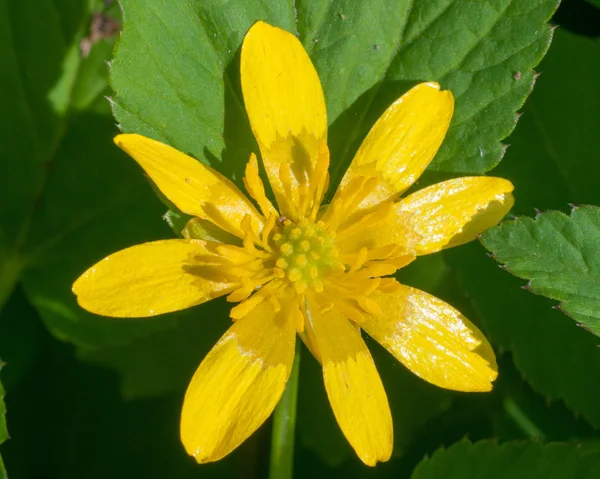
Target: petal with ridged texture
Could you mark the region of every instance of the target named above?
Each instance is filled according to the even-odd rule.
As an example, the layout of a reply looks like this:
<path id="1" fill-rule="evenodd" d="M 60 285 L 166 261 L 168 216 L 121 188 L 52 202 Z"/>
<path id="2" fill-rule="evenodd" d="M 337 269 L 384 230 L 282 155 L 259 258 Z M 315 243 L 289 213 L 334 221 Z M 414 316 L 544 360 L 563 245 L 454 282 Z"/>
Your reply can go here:
<path id="1" fill-rule="evenodd" d="M 231 285 L 223 282 L 204 279 L 195 272 L 198 265 L 195 257 L 209 254 L 206 248 L 206 243 L 198 240 L 182 240 L 175 239 L 145 243 L 124 249 L 105 258 L 90 268 L 75 281 L 72 288 L 77 297 L 77 301 L 84 309 L 100 315 L 112 317 L 147 317 L 180 310 L 205 302 L 228 292 Z"/>
<path id="2" fill-rule="evenodd" d="M 240 225 L 246 214 L 251 218 L 253 230 L 258 233 L 263 224 L 262 217 L 247 197 L 229 180 L 214 170 L 191 157 L 161 142 L 135 134 L 122 134 L 115 137 L 114 142 L 135 160 L 144 170 L 164 195 L 184 213 L 208 220 L 228 232 L 242 238 L 245 234 Z"/>
<path id="3" fill-rule="evenodd" d="M 341 183 L 342 187 L 350 182 L 355 176 L 375 177 L 379 180 L 377 188 L 362 202 L 361 207 L 366 208 L 400 195 L 417 180 L 433 159 L 442 143 L 448 129 L 454 108 L 454 100 L 451 91 L 442 91 L 436 82 L 418 84 L 393 103 L 376 122 L 361 145 Z"/>
<path id="4" fill-rule="evenodd" d="M 241 82 L 245 105 L 252 129 L 259 145 L 264 166 L 282 214 L 290 214 L 290 199 L 286 200 L 285 186 L 280 179 L 282 168 L 287 169 L 294 185 L 308 183 L 318 158 L 320 145 L 327 139 L 327 118 L 324 96 L 318 75 L 301 43 L 293 34 L 259 21 L 250 28 L 244 39 L 241 52 Z M 297 202 L 297 192 L 292 192 L 293 197 Z"/>
<path id="5" fill-rule="evenodd" d="M 276 315 L 270 303 L 260 303 L 245 317 L 237 321 L 224 335 L 204 359 L 194 375 L 185 396 L 181 419 L 181 438 L 187 452 L 200 463 L 216 461 L 227 455 L 251 435 L 269 416 L 281 397 L 292 367 L 295 343 L 295 326 L 285 307 Z"/>
<path id="6" fill-rule="evenodd" d="M 419 290 L 400 284 L 394 292 L 376 291 L 369 296 L 381 306 L 382 314 L 377 316 L 371 316 L 361 325 L 366 332 L 383 346 L 410 370 L 423 379 L 442 388 L 470 392 L 484 392 L 492 389 L 492 382 L 497 378 L 497 369 L 493 350 L 481 331 L 450 305 L 435 297 Z"/>
<path id="7" fill-rule="evenodd" d="M 480 176 L 458 178 L 438 183 L 413 193 L 395 204 L 392 213 L 383 221 L 373 228 L 345 240 L 344 245 L 345 250 L 356 250 L 363 246 L 370 248 L 392 244 L 402 246 L 405 250 L 418 255 L 430 254 L 442 249 L 460 245 L 473 240 L 478 234 L 495 225 L 509 212 L 515 200 L 512 195 L 513 185 L 506 179 Z"/>
<path id="8" fill-rule="evenodd" d="M 372 467 L 378 462 L 387 461 L 390 457 L 393 445 L 393 431 L 391 414 L 386 394 L 370 353 L 357 328 L 334 308 L 322 313 L 312 300 L 309 304 L 311 310 L 310 319 L 314 331 L 322 362 L 325 386 L 335 417 L 343 433 L 362 461 Z"/>

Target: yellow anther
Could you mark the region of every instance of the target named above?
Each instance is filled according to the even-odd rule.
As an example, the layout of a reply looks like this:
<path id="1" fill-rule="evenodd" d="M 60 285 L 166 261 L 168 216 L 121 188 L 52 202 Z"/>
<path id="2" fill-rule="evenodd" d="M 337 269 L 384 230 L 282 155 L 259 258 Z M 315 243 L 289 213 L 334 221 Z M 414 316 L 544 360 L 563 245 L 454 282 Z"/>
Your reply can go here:
<path id="1" fill-rule="evenodd" d="M 289 243 L 286 242 L 280 246 L 280 250 L 283 254 L 287 256 L 293 253 L 293 246 Z"/>
<path id="2" fill-rule="evenodd" d="M 281 306 L 279 302 L 275 296 L 271 295 L 269 298 L 269 302 L 272 306 L 274 310 L 275 313 L 277 313 L 281 310 Z"/>
<path id="3" fill-rule="evenodd" d="M 294 287 L 297 293 L 300 294 L 304 293 L 307 289 L 308 285 L 306 281 L 297 281 L 294 285 Z"/>
<path id="4" fill-rule="evenodd" d="M 282 229 L 272 235 L 271 240 L 275 241 L 280 253 L 275 259 L 275 265 L 272 275 L 280 279 L 283 274 L 289 283 L 293 285 L 293 291 L 298 295 L 302 295 L 309 289 L 321 293 L 324 289 L 324 279 L 332 273 L 345 270 L 344 265 L 339 258 L 339 254 L 331 235 L 323 229 L 324 223 L 315 224 L 304 218 L 299 218 L 298 221 L 283 224 Z"/>
<path id="5" fill-rule="evenodd" d="M 372 299 L 365 296 L 357 298 L 357 300 L 361 308 L 367 312 L 373 315 L 381 315 L 382 311 L 378 303 Z"/>
<path id="6" fill-rule="evenodd" d="M 298 281 L 302 276 L 302 275 L 301 271 L 297 268 L 293 268 L 288 271 L 287 275 L 289 280 L 292 282 Z"/>
<path id="7" fill-rule="evenodd" d="M 260 303 L 266 298 L 262 295 L 256 293 L 247 299 L 246 299 L 230 310 L 230 317 L 234 320 L 240 319 L 249 313 L 256 305 Z"/>
<path id="8" fill-rule="evenodd" d="M 276 266 L 279 268 L 284 269 L 286 269 L 288 265 L 287 261 L 283 258 L 279 258 L 276 262 Z"/>
<path id="9" fill-rule="evenodd" d="M 281 269 L 276 267 L 276 268 L 273 269 L 273 273 L 276 277 L 281 279 L 285 278 L 285 272 Z"/>
<path id="10" fill-rule="evenodd" d="M 307 262 L 307 260 L 306 255 L 302 254 L 300 254 L 295 257 L 295 262 L 298 266 L 302 267 L 306 266 Z"/>
<path id="11" fill-rule="evenodd" d="M 321 305 L 320 311 L 321 313 L 325 313 L 330 310 L 333 309 L 334 305 L 333 303 L 327 303 L 322 306 Z"/>

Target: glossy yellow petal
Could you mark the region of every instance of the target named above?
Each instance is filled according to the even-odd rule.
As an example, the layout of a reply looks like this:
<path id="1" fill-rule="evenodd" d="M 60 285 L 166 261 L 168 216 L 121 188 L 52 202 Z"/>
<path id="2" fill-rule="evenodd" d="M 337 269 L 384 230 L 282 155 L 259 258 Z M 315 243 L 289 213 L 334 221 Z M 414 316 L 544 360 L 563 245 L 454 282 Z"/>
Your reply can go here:
<path id="1" fill-rule="evenodd" d="M 408 196 L 395 205 L 395 213 L 399 221 L 403 221 L 419 238 L 414 247 L 419 255 L 436 252 L 441 249 L 459 245 L 473 240 L 476 236 L 497 223 L 508 213 L 514 202 L 512 194 L 513 186 L 509 180 L 491 177 L 463 177 L 442 182 L 423 189 Z"/>
<path id="2" fill-rule="evenodd" d="M 181 438 L 187 452 L 200 463 L 216 461 L 227 455 L 244 441 L 268 418 L 282 395 L 292 367 L 295 343 L 295 327 L 291 317 L 287 316 L 285 308 L 276 315 L 270 303 L 265 302 L 256 306 L 254 310 L 231 327 L 204 359 L 194 375 L 186 393 L 181 418 Z"/>
<path id="3" fill-rule="evenodd" d="M 410 90 L 392 104 L 377 121 L 360 147 L 341 183 L 342 188 L 357 176 L 375 177 L 379 180 L 377 188 L 361 203 L 363 208 L 372 206 L 390 198 L 397 197 L 413 184 L 433 159 L 444 139 L 453 114 L 454 100 L 451 91 L 440 91 L 438 83 L 421 83 Z"/>
<path id="4" fill-rule="evenodd" d="M 499 178 L 483 177 L 463 177 L 442 182 L 423 189 L 412 194 L 395 204 L 393 213 L 373 228 L 346 240 L 344 247 L 347 251 L 363 246 L 374 247 L 390 244 L 396 244 L 418 255 L 424 255 L 471 241 L 479 234 L 498 223 L 508 212 L 514 203 L 512 194 L 513 186 L 509 181 Z"/>
<path id="5" fill-rule="evenodd" d="M 381 306 L 382 314 L 378 316 L 369 316 L 362 326 L 365 331 L 382 345 L 410 370 L 423 379 L 440 387 L 459 391 L 480 392 L 491 390 L 493 381 L 498 377 L 494 353 L 489 343 L 480 331 L 458 311 L 443 301 L 422 291 L 402 285 L 396 291 L 385 293 L 378 290 L 369 296 Z"/>
<path id="6" fill-rule="evenodd" d="M 386 394 L 372 358 L 357 328 L 334 308 L 322 313 L 312 300 L 308 305 L 311 309 L 310 320 L 315 334 L 323 368 L 325 387 L 337 421 L 343 433 L 362 461 L 372 467 L 378 462 L 387 461 L 390 457 L 393 445 L 393 433 L 392 420 Z"/>
<path id="7" fill-rule="evenodd" d="M 262 226 L 262 218 L 247 197 L 229 180 L 211 168 L 175 149 L 165 144 L 137 134 L 122 134 L 115 137 L 115 143 L 136 160 L 166 197 L 185 213 L 208 220 L 228 232 L 242 238 L 244 233 L 240 225 L 243 218 L 247 215 L 252 218 L 252 228 L 257 234 Z"/>
<path id="8" fill-rule="evenodd" d="M 285 189 L 280 177 L 287 167 L 294 183 L 308 182 L 317 161 L 320 145 L 327 137 L 327 117 L 323 93 L 317 73 L 301 43 L 293 34 L 259 21 L 253 25 L 246 35 L 241 49 L 241 82 L 245 105 L 252 129 L 259 145 L 264 165 L 282 214 L 289 214 L 289 201 L 285 201 Z"/>
<path id="9" fill-rule="evenodd" d="M 100 315 L 112 317 L 147 317 L 180 310 L 199 304 L 226 293 L 230 288 L 230 284 L 203 279 L 193 272 L 196 255 L 209 254 L 203 241 L 174 239 L 145 243 L 122 250 L 105 258 L 90 268 L 76 280 L 72 287 L 78 302 L 84 309 Z"/>

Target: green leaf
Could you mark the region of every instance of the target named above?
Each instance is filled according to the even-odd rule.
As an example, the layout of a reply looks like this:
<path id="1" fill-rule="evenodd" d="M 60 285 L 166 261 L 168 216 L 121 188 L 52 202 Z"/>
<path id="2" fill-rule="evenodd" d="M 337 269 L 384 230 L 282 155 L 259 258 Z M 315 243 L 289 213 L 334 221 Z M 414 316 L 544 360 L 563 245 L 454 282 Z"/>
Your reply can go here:
<path id="1" fill-rule="evenodd" d="M 538 215 L 535 219 L 525 217 L 504 223 L 490 230 L 483 235 L 482 242 L 494 255 L 495 259 L 505 265 L 508 271 L 519 277 L 530 280 L 527 287 L 533 292 L 561 301 L 560 310 L 575 319 L 581 326 L 600 336 L 600 208 L 592 206 L 573 208 L 570 217 L 560 212 L 549 212 Z"/>
<path id="2" fill-rule="evenodd" d="M 485 256 L 483 246 L 473 243 L 445 252 L 445 257 L 455 273 L 461 288 L 469 300 L 473 310 L 470 314 L 466 306 L 458 308 L 483 327 L 485 333 L 497 350 L 507 350 L 512 352 L 515 365 L 535 390 L 550 400 L 563 400 L 569 409 L 581 415 L 593 426 L 600 427 L 600 410 L 597 406 L 600 399 L 600 356 L 598 352 L 598 339 L 564 317 L 562 313 L 552 308 L 554 302 L 545 298 L 534 296 L 520 287 L 523 281 L 501 270 L 493 260 Z"/>
<path id="3" fill-rule="evenodd" d="M 438 80 L 457 97 L 455 116 L 448 137 L 433 166 L 438 171 L 472 173 L 485 172 L 499 162 L 505 148 L 499 142 L 514 129 L 516 112 L 528 95 L 534 80 L 533 67 L 541 60 L 553 34 L 546 22 L 557 6 L 557 0 L 455 2 L 451 0 L 378 0 L 371 2 L 300 0 L 292 3 L 251 1 L 203 2 L 164 1 L 152 3 L 124 0 L 122 4 L 125 23 L 111 70 L 111 84 L 115 91 L 114 112 L 124 131 L 143 134 L 165 142 L 214 166 L 239 181 L 248 155 L 257 149 L 247 121 L 240 92 L 238 51 L 244 34 L 254 21 L 261 19 L 298 34 L 313 60 L 323 83 L 329 113 L 334 185 L 340 177 L 354 152 L 370 127 L 387 106 L 416 82 Z"/>
<path id="4" fill-rule="evenodd" d="M 593 5 L 594 5 L 599 8 L 600 8 L 600 0 L 585 0 L 587 1 Z"/>
<path id="5" fill-rule="evenodd" d="M 85 348 L 121 345 L 141 336 L 174 326 L 176 319 L 170 316 L 140 320 L 118 320 L 92 315 L 79 307 L 70 288 L 77 277 L 96 262 L 111 253 L 132 245 L 172 236 L 168 227 L 161 217 L 163 207 L 153 194 L 139 167 L 112 143 L 116 130 L 110 117 L 85 113 L 73 117 L 66 134 L 57 152 L 45 186 L 44 199 L 35 212 L 29 237 L 22 249 L 27 252 L 28 263 L 22 274 L 22 280 L 27 296 L 53 334 Z"/>
<path id="6" fill-rule="evenodd" d="M 84 0 L 61 0 L 41 3 L 31 0 L 19 2 L 3 2 L 0 6 L 0 60 L 3 66 L 3 74 L 0 80 L 0 99 L 4 109 L 0 124 L 0 157 L 0 188 L 4 194 L 0 207 L 0 281 L 0 310 L 17 283 L 21 272 L 30 261 L 26 243 L 30 240 L 37 210 L 44 200 L 45 189 L 54 158 L 68 126 L 68 118 L 72 108 L 88 106 L 107 88 L 106 60 L 111 48 L 101 50 L 101 42 L 93 46 L 90 58 L 83 58 L 80 48 L 82 38 L 88 33 L 91 10 L 99 2 Z"/>
<path id="7" fill-rule="evenodd" d="M 473 444 L 467 441 L 461 441 L 447 449 L 436 451 L 431 458 L 424 459 L 416 468 L 410 479 L 435 479 L 443 477 L 449 479 L 471 477 L 483 477 L 491 479 L 510 478 L 532 478 L 591 479 L 600 476 L 600 448 L 597 444 L 555 443 L 550 444 L 511 442 L 499 445 L 491 441 L 483 441 Z"/>
<path id="8" fill-rule="evenodd" d="M 572 34 L 567 31 L 558 29 L 552 47 L 540 67 L 543 72 L 523 110 L 523 115 L 516 130 L 509 140 L 512 146 L 508 150 L 505 160 L 494 171 L 494 175 L 509 178 L 515 185 L 515 205 L 513 213 L 531 215 L 536 207 L 540 209 L 563 209 L 567 203 L 582 204 L 600 204 L 600 191 L 597 180 L 600 175 L 600 163 L 596 160 L 598 152 L 598 133 L 597 116 L 600 109 L 600 96 L 597 91 L 600 80 L 600 38 L 592 39 Z"/>
<path id="9" fill-rule="evenodd" d="M 600 203 L 600 196 L 594 178 L 600 175 L 600 166 L 596 160 L 597 140 L 596 118 L 600 103 L 596 88 L 600 80 L 600 67 L 596 59 L 600 57 L 600 41 L 578 36 L 559 30 L 556 35 L 552 47 L 540 67 L 544 72 L 525 107 L 523 116 L 510 140 L 512 146 L 494 174 L 511 180 L 515 185 L 516 204 L 513 211 L 518 214 L 532 214 L 535 208 L 563 208 L 568 203 Z M 494 261 L 479 256 L 481 249 L 472 245 L 445 253 L 476 313 L 496 348 L 510 351 L 519 370 L 537 392 L 552 400 L 563 400 L 572 411 L 581 415 L 595 427 L 600 427 L 600 415 L 597 405 L 600 400 L 600 360 L 598 356 L 597 339 L 552 308 L 557 302 L 534 296 L 520 288 L 524 282 L 494 267 Z"/>
<path id="10" fill-rule="evenodd" d="M 136 165 L 113 145 L 112 138 L 116 132 L 106 100 L 103 116 L 97 100 L 108 87 L 106 61 L 111 52 L 111 38 L 96 40 L 86 58 L 81 48 L 82 39 L 93 37 L 91 22 L 92 8 L 104 6 L 102 2 L 83 0 L 59 0 L 42 5 L 32 0 L 0 4 L 1 35 L 7 35 L 0 49 L 6 73 L 2 75 L 0 95 L 6 108 L 1 133 L 0 189 L 4 192 L 0 210 L 0 310 L 19 280 L 23 282 L 25 293 L 54 335 L 83 347 L 97 347 L 120 344 L 175 324 L 172 317 L 140 322 L 115 322 L 86 313 L 77 305 L 71 290 L 72 281 L 92 264 L 115 250 L 132 244 L 168 236 L 169 232 L 160 219 L 161 209 Z M 108 19 L 107 13 L 97 12 L 94 18 Z M 73 112 L 78 109 L 88 109 L 80 115 Z M 129 208 L 136 212 L 130 217 Z"/>
<path id="11" fill-rule="evenodd" d="M 28 231 L 32 213 L 43 187 L 49 161 L 62 133 L 65 114 L 79 61 L 78 54 L 78 40 L 81 27 L 86 16 L 86 4 L 77 0 L 62 0 L 55 2 L 41 2 L 28 0 L 20 2 L 0 2 L 0 61 L 2 68 L 0 79 L 0 100 L 3 106 L 3 114 L 0 118 L 0 187 L 3 197 L 0 207 L 0 257 L 4 258 L 0 265 L 0 308 L 8 297 L 17 279 L 23 260 L 20 256 L 19 248 Z"/>

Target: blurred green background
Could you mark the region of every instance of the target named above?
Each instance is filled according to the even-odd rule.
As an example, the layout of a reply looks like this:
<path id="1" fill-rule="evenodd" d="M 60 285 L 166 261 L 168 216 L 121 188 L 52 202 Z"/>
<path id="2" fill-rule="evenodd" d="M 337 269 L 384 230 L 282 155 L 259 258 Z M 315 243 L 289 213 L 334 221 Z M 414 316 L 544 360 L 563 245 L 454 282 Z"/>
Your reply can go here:
<path id="1" fill-rule="evenodd" d="M 135 164 L 114 146 L 111 138 L 118 132 L 109 102 L 108 67 L 121 26 L 121 11 L 116 3 L 91 0 L 0 0 L 0 92 L 3 108 L 0 117 L 0 357 L 4 364 L 0 377 L 5 390 L 6 422 L 10 438 L 0 445 L 0 454 L 10 478 L 267 477 L 269 461 L 270 421 L 230 456 L 216 464 L 199 466 L 185 454 L 178 437 L 179 412 L 187 382 L 205 354 L 228 326 L 227 305 L 221 300 L 180 313 L 142 321 L 119 321 L 96 317 L 78 309 L 69 286 L 84 269 L 107 254 L 129 245 L 174 235 L 160 216 L 166 211 Z M 566 477 L 591 477 L 600 462 L 600 340 L 551 306 L 557 303 L 520 288 L 526 283 L 501 270 L 479 243 L 420 259 L 399 273 L 399 280 L 437 295 L 455 306 L 484 330 L 498 354 L 500 375 L 492 394 L 462 394 L 434 388 L 414 376 L 367 338 L 390 400 L 395 430 L 394 457 L 371 470 L 360 463 L 340 433 L 326 398 L 319 366 L 307 352 L 301 364 L 294 473 L 298 477 L 410 477 L 418 463 L 433 452 L 467 438 L 473 442 L 488 439 L 583 444 L 593 463 L 580 475 L 572 468 Z M 536 215 L 536 209 L 569 211 L 569 204 L 600 204 L 600 157 L 597 146 L 600 119 L 600 10 L 593 1 L 564 0 L 550 22 L 559 26 L 547 56 L 535 70 L 542 73 L 524 107 L 517 127 L 505 142 L 511 145 L 493 174 L 510 179 L 516 185 L 514 215 Z M 239 163 L 224 162 L 238 153 L 229 147 L 221 170 L 235 177 Z M 442 168 L 425 176 L 421 185 L 451 174 Z M 539 462 L 564 455 L 559 449 L 540 452 Z M 343 122 L 332 125 L 332 142 L 340 141 Z M 413 477 L 441 477 L 423 467 Z M 505 465 L 512 463 L 519 453 L 506 450 Z M 228 131 L 245 131 L 226 117 Z M 127 122 L 127 113 L 120 103 L 119 121 Z M 499 472 L 489 461 L 490 473 Z M 4 430 L 0 420 L 0 442 Z"/>

